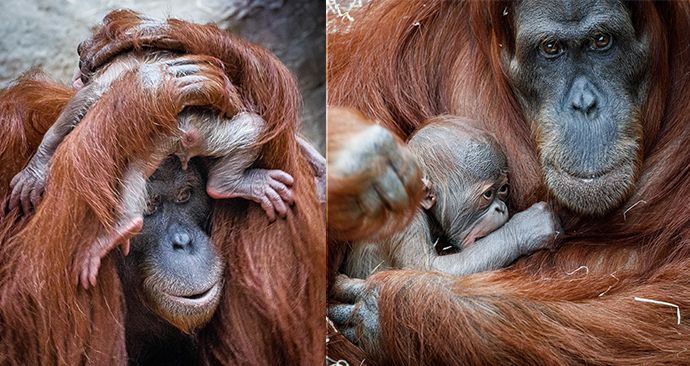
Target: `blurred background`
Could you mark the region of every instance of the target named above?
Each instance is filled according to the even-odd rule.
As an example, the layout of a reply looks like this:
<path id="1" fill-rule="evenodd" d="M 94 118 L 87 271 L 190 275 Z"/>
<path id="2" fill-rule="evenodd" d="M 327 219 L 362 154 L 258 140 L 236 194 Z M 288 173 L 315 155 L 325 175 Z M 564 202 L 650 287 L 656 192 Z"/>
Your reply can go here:
<path id="1" fill-rule="evenodd" d="M 213 23 L 248 40 L 262 45 L 273 52 L 296 74 L 303 97 L 301 134 L 307 137 L 323 154 L 325 150 L 325 0 L 150 0 L 129 1 L 99 0 L 3 0 L 0 6 L 0 88 L 6 87 L 23 72 L 33 66 L 40 66 L 50 77 L 68 84 L 78 62 L 77 45 L 90 36 L 90 29 L 101 21 L 104 15 L 113 9 L 128 8 L 159 18 L 174 17 L 200 23 Z"/>

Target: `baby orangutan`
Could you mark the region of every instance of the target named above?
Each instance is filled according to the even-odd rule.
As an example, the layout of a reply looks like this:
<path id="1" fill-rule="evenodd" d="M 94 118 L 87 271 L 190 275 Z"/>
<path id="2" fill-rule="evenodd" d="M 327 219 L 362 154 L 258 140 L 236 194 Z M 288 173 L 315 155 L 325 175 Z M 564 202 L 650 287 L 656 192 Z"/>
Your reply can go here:
<path id="1" fill-rule="evenodd" d="M 425 173 L 425 196 L 410 224 L 393 236 L 373 242 L 355 242 L 347 261 L 345 273 L 352 277 L 365 278 L 377 270 L 389 268 L 429 268 L 455 275 L 463 275 L 502 268 L 508 265 L 521 256 L 549 246 L 557 236 L 560 226 L 557 218 L 544 202 L 537 203 L 526 210 L 516 214 L 509 220 L 507 201 L 509 190 L 506 158 L 497 142 L 487 133 L 468 126 L 469 121 L 453 116 L 440 116 L 431 119 L 409 139 L 409 147 L 418 159 Z"/>
<path id="2" fill-rule="evenodd" d="M 132 52 L 119 57 L 95 73 L 90 82 L 78 91 L 46 134 L 35 155 L 24 170 L 15 176 L 11 182 L 12 192 L 9 203 L 10 208 L 21 204 L 25 213 L 39 202 L 48 175 L 50 159 L 61 142 L 84 116 L 90 108 L 109 88 L 112 83 L 127 72 L 135 72 L 145 86 L 152 88 L 161 87 L 166 79 L 172 79 L 179 90 L 186 107 L 178 116 L 179 134 L 161 137 L 153 155 L 146 161 L 131 161 L 125 171 L 121 191 L 121 204 L 113 230 L 102 233 L 90 247 L 85 258 L 80 258 L 81 268 L 78 280 L 85 288 L 96 283 L 96 277 L 101 260 L 115 245 L 121 245 L 125 255 L 129 250 L 129 239 L 141 230 L 147 198 L 146 181 L 166 157 L 172 154 L 179 156 L 184 168 L 191 157 L 202 156 L 214 158 L 209 165 L 207 188 L 209 196 L 216 199 L 243 198 L 259 203 L 272 222 L 277 214 L 282 217 L 287 216 L 288 206 L 293 203 L 292 176 L 281 170 L 251 168 L 260 155 L 262 146 L 260 142 L 266 127 L 265 121 L 259 116 L 248 111 L 237 90 L 222 73 L 218 60 L 205 56 L 182 56 L 161 52 L 142 54 Z M 231 119 L 208 105 L 208 100 L 217 96 L 212 93 L 222 89 L 229 100 L 218 101 L 233 112 Z M 218 85 L 218 80 L 224 80 L 226 85 Z"/>

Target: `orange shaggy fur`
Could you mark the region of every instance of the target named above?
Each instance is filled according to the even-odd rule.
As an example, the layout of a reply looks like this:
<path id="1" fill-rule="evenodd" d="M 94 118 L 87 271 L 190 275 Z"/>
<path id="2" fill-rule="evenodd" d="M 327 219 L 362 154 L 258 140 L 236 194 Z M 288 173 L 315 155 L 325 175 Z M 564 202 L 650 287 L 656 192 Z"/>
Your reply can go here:
<path id="1" fill-rule="evenodd" d="M 380 317 L 384 348 L 369 355 L 368 359 L 391 364 L 610 364 L 633 365 L 690 363 L 688 350 L 690 302 L 690 222 L 687 200 L 690 195 L 690 131 L 687 127 L 690 110 L 690 53 L 685 51 L 690 33 L 690 5 L 684 2 L 629 2 L 637 32 L 650 35 L 652 84 L 643 112 L 645 149 L 641 175 L 636 188 L 625 203 L 602 218 L 580 217 L 564 209 L 559 210 L 567 235 L 558 251 L 535 253 L 510 269 L 458 278 L 416 271 L 384 271 L 368 279 L 369 285 L 380 287 Z M 441 114 L 454 114 L 485 122 L 482 127 L 495 135 L 507 153 L 511 178 L 511 207 L 519 211 L 540 200 L 551 200 L 543 184 L 534 140 L 501 69 L 499 57 L 501 47 L 512 47 L 513 30 L 505 12 L 512 14 L 512 2 L 446 1 L 433 2 L 375 1 L 352 15 L 355 20 L 348 32 L 329 35 L 328 55 L 329 105 L 352 107 L 377 120 L 404 139 L 426 118 Z M 677 304 L 684 318 L 677 325 L 675 308 L 636 301 L 635 296 Z M 332 357 L 337 357 L 338 347 L 328 348 Z M 329 251 L 342 251 L 342 246 L 332 245 Z"/>

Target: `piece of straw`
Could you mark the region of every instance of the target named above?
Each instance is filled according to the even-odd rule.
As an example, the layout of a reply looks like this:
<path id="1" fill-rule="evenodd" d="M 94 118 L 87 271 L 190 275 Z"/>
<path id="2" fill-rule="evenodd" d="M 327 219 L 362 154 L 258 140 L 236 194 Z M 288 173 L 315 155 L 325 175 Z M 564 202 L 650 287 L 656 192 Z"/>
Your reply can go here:
<path id="1" fill-rule="evenodd" d="M 681 314 L 680 309 L 678 305 L 667 302 L 656 300 L 644 298 L 636 297 L 635 296 L 633 300 L 641 302 L 651 303 L 659 305 L 674 307 L 676 309 L 677 315 L 677 324 L 680 325 L 681 321 Z"/>

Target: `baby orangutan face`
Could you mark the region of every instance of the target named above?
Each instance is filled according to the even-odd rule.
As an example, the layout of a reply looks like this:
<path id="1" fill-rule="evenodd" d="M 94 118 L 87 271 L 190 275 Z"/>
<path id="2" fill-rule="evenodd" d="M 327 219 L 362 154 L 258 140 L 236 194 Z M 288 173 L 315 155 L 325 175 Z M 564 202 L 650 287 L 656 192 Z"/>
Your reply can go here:
<path id="1" fill-rule="evenodd" d="M 427 214 L 434 242 L 442 248 L 452 248 L 461 249 L 471 245 L 477 240 L 500 228 L 508 219 L 507 199 L 509 191 L 506 158 L 497 142 L 488 134 L 448 121 L 437 121 L 418 131 L 410 141 L 410 146 L 420 159 L 425 172 L 425 196 L 421 204 Z"/>
<path id="2" fill-rule="evenodd" d="M 436 242 L 443 236 L 449 242 L 443 247 L 452 246 L 460 249 L 471 245 L 477 240 L 500 228 L 509 219 L 507 204 L 509 189 L 507 174 L 501 171 L 495 180 L 482 180 L 470 185 L 462 195 L 449 192 L 448 187 L 441 187 L 444 191 L 437 194 L 433 184 L 425 178 L 425 196 L 421 204 L 437 225 L 431 225 Z M 443 203 L 438 203 L 438 199 L 442 199 Z"/>

